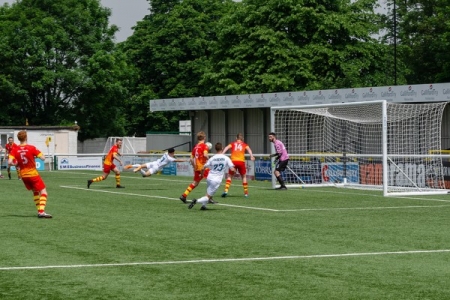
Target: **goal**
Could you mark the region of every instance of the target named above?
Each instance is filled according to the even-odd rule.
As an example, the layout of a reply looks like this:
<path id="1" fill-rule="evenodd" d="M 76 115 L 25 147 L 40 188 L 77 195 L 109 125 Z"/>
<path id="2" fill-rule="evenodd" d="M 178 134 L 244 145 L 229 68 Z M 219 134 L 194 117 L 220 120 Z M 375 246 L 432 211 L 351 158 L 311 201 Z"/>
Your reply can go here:
<path id="1" fill-rule="evenodd" d="M 285 145 L 290 156 L 288 167 L 282 175 L 287 186 L 297 187 L 320 186 L 330 186 L 369 189 L 382 189 L 384 196 L 436 194 L 448 194 L 444 177 L 445 163 L 449 161 L 448 157 L 439 152 L 441 148 L 441 130 L 443 114 L 447 102 L 411 104 L 388 103 L 384 100 L 374 101 L 290 107 L 271 107 L 271 129 Z M 277 181 L 273 175 L 271 184 L 276 188 Z"/>
<path id="2" fill-rule="evenodd" d="M 145 151 L 146 149 L 146 138 L 134 137 L 135 136 L 131 137 L 108 137 L 104 147 L 103 153 L 108 153 L 112 146 L 116 143 L 117 139 L 122 139 L 122 147 L 121 151 L 120 151 L 122 155 L 129 154 L 135 154 L 139 152 L 140 151 Z"/>

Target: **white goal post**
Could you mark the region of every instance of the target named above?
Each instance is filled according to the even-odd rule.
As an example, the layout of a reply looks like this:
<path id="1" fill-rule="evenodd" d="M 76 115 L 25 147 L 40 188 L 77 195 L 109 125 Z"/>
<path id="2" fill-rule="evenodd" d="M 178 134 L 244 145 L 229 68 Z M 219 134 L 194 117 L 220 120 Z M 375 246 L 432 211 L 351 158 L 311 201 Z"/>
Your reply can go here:
<path id="1" fill-rule="evenodd" d="M 140 137 L 125 137 L 127 136 L 121 137 L 116 137 L 109 137 L 108 138 L 105 144 L 103 151 L 104 154 L 108 153 L 112 146 L 116 143 L 117 139 L 122 139 L 122 147 L 120 152 L 122 155 L 129 154 L 135 154 L 139 152 L 140 151 L 145 151 L 146 149 L 146 138 Z"/>
<path id="2" fill-rule="evenodd" d="M 288 167 L 282 175 L 287 187 L 330 186 L 369 189 L 382 189 L 384 196 L 443 194 L 449 193 L 450 183 L 445 181 L 445 174 L 450 162 L 448 155 L 442 155 L 441 146 L 441 130 L 443 114 L 447 102 L 407 104 L 399 103 L 389 103 L 383 99 L 374 101 L 297 106 L 271 107 L 271 129 L 285 145 L 290 156 Z M 272 185 L 276 188 L 277 181 L 272 175 Z M 275 160 L 271 165 L 275 167 Z"/>

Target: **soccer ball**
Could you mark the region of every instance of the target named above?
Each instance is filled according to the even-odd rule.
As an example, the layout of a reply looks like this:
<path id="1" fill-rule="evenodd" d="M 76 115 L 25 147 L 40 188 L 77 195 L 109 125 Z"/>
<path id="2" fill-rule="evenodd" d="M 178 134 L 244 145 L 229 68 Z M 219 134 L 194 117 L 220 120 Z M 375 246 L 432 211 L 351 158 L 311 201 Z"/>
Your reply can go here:
<path id="1" fill-rule="evenodd" d="M 207 142 L 205 143 L 209 150 L 211 150 L 212 146 L 213 145 L 209 142 Z"/>

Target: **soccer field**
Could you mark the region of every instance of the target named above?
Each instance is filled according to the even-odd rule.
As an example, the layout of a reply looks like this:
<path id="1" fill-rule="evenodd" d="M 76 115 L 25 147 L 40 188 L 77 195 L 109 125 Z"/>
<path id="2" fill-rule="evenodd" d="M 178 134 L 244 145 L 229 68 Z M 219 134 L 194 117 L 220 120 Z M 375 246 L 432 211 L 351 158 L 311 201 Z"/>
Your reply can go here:
<path id="1" fill-rule="evenodd" d="M 49 194 L 47 212 L 53 215 L 54 219 L 38 219 L 31 195 L 19 180 L 0 179 L 2 209 L 0 213 L 0 299 L 293 299 L 450 299 L 450 196 L 423 196 L 396 198 L 383 198 L 380 192 L 331 188 L 272 190 L 269 182 L 249 181 L 249 199 L 244 198 L 240 180 L 234 180 L 227 198 L 221 198 L 222 187 L 214 197 L 218 204 L 208 206 L 209 210 L 201 212 L 199 203 L 191 211 L 178 198 L 193 178 L 156 175 L 149 178 L 143 178 L 131 172 L 123 172 L 121 182 L 125 189 L 116 189 L 113 175 L 87 190 L 86 181 L 102 173 L 87 171 L 55 171 L 42 173 Z M 203 181 L 187 198 L 199 198 L 205 194 L 206 185 Z"/>

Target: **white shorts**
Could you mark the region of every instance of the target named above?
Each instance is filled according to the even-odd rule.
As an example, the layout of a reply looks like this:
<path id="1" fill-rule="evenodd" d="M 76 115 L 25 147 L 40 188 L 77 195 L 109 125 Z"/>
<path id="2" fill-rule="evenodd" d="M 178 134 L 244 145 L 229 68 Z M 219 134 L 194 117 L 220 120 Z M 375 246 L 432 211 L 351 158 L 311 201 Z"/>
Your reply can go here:
<path id="1" fill-rule="evenodd" d="M 151 176 L 152 175 L 158 172 L 159 170 L 158 165 L 154 162 L 148 162 L 150 163 L 146 163 L 146 167 L 150 172 Z"/>
<path id="2" fill-rule="evenodd" d="M 213 196 L 216 192 L 220 186 L 222 181 L 220 178 L 220 180 L 216 178 L 207 178 L 207 193 L 208 195 Z"/>

